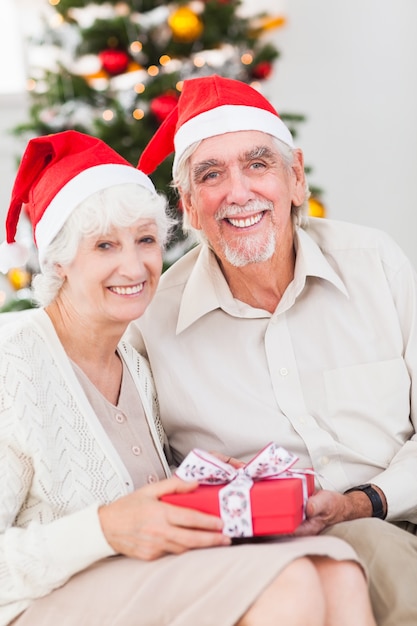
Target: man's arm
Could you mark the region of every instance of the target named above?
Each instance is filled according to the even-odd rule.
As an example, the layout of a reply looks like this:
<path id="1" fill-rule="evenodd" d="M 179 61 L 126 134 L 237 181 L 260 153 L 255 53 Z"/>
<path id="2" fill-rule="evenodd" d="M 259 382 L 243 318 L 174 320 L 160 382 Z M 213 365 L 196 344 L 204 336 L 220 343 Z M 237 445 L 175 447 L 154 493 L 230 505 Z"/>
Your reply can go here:
<path id="1" fill-rule="evenodd" d="M 306 519 L 295 533 L 298 535 L 313 535 L 318 534 L 326 528 L 340 522 L 359 518 L 375 516 L 372 501 L 364 491 L 360 490 L 354 490 L 344 494 L 326 490 L 320 490 L 310 497 L 306 506 Z M 374 485 L 372 486 L 380 497 L 383 509 L 383 518 L 387 513 L 387 505 L 385 497 L 381 489 Z"/>

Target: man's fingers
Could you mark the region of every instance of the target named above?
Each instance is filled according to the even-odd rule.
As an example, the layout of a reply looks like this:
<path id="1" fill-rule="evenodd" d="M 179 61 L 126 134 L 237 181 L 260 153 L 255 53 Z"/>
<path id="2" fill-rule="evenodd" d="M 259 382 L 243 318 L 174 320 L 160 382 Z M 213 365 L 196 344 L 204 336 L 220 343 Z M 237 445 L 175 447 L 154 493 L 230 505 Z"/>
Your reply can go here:
<path id="1" fill-rule="evenodd" d="M 211 454 L 223 462 L 228 464 L 237 469 L 244 466 L 245 464 L 243 461 L 216 451 L 212 451 Z"/>

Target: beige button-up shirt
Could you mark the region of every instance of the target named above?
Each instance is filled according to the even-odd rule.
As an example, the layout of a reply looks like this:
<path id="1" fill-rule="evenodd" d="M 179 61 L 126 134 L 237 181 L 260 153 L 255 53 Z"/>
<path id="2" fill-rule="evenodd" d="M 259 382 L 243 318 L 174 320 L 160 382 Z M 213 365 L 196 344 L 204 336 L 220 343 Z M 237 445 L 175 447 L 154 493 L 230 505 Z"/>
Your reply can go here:
<path id="1" fill-rule="evenodd" d="M 322 219 L 311 219 L 307 230 L 298 229 L 295 236 L 296 260 L 294 277 L 273 315 L 234 299 L 213 254 L 205 247 L 194 249 L 164 273 L 156 296 L 146 313 L 131 330 L 130 339 L 150 360 L 159 397 L 162 420 L 177 461 L 193 447 L 219 451 L 247 460 L 272 440 L 299 455 L 298 467 L 313 467 L 323 488 L 341 491 L 364 482 L 373 482 L 386 493 L 389 519 L 417 522 L 417 454 L 416 419 L 417 384 L 412 385 L 413 375 L 417 375 L 417 324 L 416 275 L 405 255 L 387 235 L 374 229 Z"/>

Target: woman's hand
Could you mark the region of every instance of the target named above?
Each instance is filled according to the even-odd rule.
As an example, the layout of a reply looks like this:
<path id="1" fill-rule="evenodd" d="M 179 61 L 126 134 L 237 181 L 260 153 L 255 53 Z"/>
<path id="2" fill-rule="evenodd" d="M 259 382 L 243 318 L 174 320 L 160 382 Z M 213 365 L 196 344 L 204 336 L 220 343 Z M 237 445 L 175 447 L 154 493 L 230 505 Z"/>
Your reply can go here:
<path id="1" fill-rule="evenodd" d="M 179 554 L 194 548 L 230 545 L 230 538 L 222 534 L 223 522 L 219 517 L 162 502 L 158 499 L 165 494 L 191 492 L 198 486 L 196 482 L 186 482 L 175 476 L 142 488 L 107 505 L 100 506 L 98 513 L 101 525 L 106 540 L 115 551 L 126 556 L 146 560 L 153 560 L 169 553 Z"/>

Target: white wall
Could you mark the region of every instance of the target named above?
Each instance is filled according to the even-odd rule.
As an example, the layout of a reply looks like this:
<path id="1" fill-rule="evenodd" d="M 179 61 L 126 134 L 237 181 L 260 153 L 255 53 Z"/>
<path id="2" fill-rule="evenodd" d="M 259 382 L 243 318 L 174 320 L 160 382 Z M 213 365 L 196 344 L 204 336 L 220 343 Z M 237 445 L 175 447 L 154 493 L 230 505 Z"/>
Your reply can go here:
<path id="1" fill-rule="evenodd" d="M 288 0 L 286 4 L 287 26 L 275 32 L 273 39 L 282 53 L 267 90 L 278 109 L 305 113 L 308 120 L 299 127 L 298 144 L 304 149 L 306 161 L 314 168 L 309 180 L 325 190 L 324 198 L 329 217 L 381 227 L 392 235 L 408 254 L 417 269 L 417 230 L 415 188 L 417 176 L 417 1 L 407 0 Z"/>
<path id="2" fill-rule="evenodd" d="M 417 4 L 416 0 L 263 0 L 245 0 L 245 4 L 264 9 L 273 14 L 284 12 L 288 24 L 271 35 L 281 53 L 272 78 L 264 89 L 278 109 L 305 114 L 308 120 L 300 126 L 297 142 L 304 150 L 307 163 L 313 167 L 311 182 L 322 187 L 329 217 L 382 227 L 399 242 L 417 267 L 417 240 L 414 213 L 414 182 L 417 171 L 417 38 L 414 30 L 417 20 Z M 24 98 L 0 95 L 0 237 L 3 238 L 3 215 L 7 209 L 13 174 L 16 145 L 4 131 L 24 118 Z M 30 6 L 40 5 L 42 0 L 31 1 Z M 22 5 L 26 0 L 8 0 Z M 20 9 L 22 19 L 27 12 Z"/>
<path id="3" fill-rule="evenodd" d="M 20 123 L 27 121 L 27 103 L 25 94 L 11 93 L 13 94 L 0 94 L 0 243 L 4 237 L 4 217 L 7 211 L 9 204 L 10 196 L 16 172 L 17 159 L 22 153 L 24 146 L 21 140 L 11 134 L 11 128 Z"/>
<path id="4" fill-rule="evenodd" d="M 40 8 L 45 4 L 47 0 L 0 0 L 0 18 L 2 25 L 2 35 L 0 39 L 0 57 L 2 61 L 0 76 L 0 241 L 4 240 L 4 217 L 7 211 L 16 170 L 17 160 L 24 150 L 25 144 L 23 140 L 13 135 L 11 131 L 17 125 L 28 121 L 28 100 L 25 92 L 26 78 L 26 60 L 27 52 L 24 42 L 26 37 L 36 32 L 40 25 Z"/>

